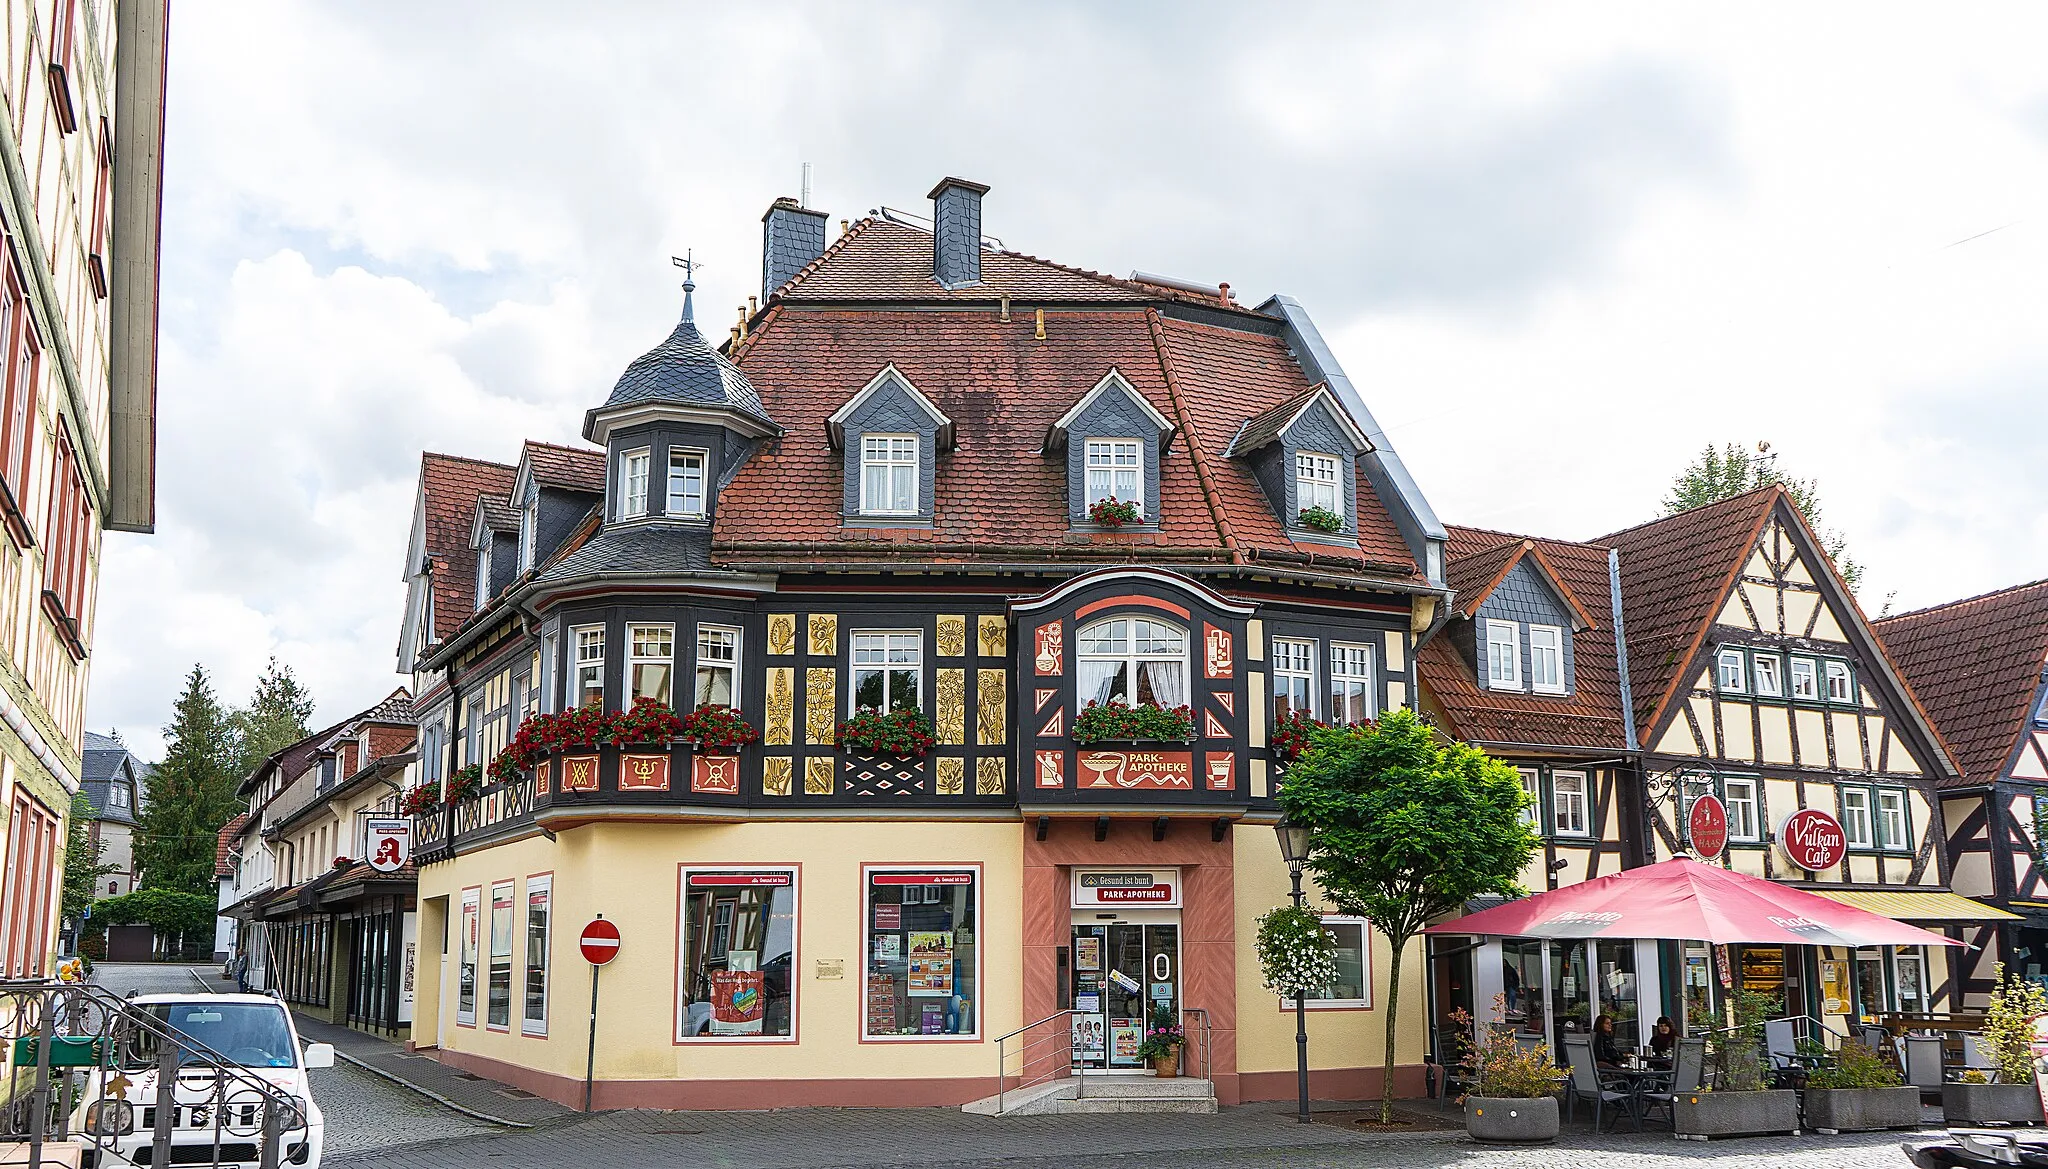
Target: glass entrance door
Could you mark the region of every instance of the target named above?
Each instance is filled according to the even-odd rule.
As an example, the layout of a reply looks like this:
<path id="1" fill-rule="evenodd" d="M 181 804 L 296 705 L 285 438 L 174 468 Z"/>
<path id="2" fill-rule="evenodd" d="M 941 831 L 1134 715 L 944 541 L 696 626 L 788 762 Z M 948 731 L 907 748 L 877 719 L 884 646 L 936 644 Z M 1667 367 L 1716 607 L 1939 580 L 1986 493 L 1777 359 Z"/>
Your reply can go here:
<path id="1" fill-rule="evenodd" d="M 1136 1052 L 1149 1022 L 1162 1016 L 1178 1024 L 1181 1006 L 1178 924 L 1097 921 L 1072 925 L 1072 1038 L 1074 1066 L 1084 1070 L 1139 1070 L 1144 1064 Z"/>

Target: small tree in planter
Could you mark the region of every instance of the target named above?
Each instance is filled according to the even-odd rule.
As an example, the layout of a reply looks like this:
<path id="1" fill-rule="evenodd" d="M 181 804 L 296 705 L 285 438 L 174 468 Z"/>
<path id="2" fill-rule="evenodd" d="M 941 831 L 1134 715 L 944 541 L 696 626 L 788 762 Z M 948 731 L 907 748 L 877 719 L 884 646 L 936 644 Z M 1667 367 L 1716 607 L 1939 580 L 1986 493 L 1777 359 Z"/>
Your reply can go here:
<path id="1" fill-rule="evenodd" d="M 1707 1033 L 1707 1063 L 1714 1075 L 1714 1089 L 1680 1094 L 1673 1102 L 1674 1131 L 1678 1136 L 1691 1139 L 1798 1132 L 1800 1122 L 1798 1095 L 1792 1090 L 1766 1090 L 1762 1049 L 1764 1024 L 1777 1012 L 1781 1002 L 1774 996 L 1737 988 L 1728 999 L 1734 1025 Z"/>
<path id="2" fill-rule="evenodd" d="M 1996 1068 L 1997 1083 L 1951 1083 L 1942 1085 L 1943 1118 L 1951 1124 L 2019 1123 L 2042 1124 L 2043 1110 L 2035 1083 L 2035 1067 L 2031 1049 L 2036 1018 L 2048 1014 L 2048 995 L 2037 982 L 2012 977 L 2001 963 L 1994 966 L 1995 989 L 1989 1004 L 1981 1040 Z"/>
<path id="3" fill-rule="evenodd" d="M 1469 1087 L 1464 1100 L 1469 1135 L 1480 1141 L 1511 1143 L 1544 1143 L 1555 1139 L 1559 1130 L 1556 1093 L 1570 1073 L 1556 1066 L 1547 1048 L 1524 1049 L 1506 1020 L 1505 994 L 1494 997 L 1494 1020 L 1477 1039 L 1472 1015 L 1459 1008 L 1451 1016 L 1463 1054 L 1459 1064 Z"/>
<path id="4" fill-rule="evenodd" d="M 759 740 L 759 733 L 740 712 L 728 706 L 712 705 L 699 708 L 681 717 L 676 737 L 690 743 L 697 752 L 729 752 Z"/>
<path id="5" fill-rule="evenodd" d="M 1827 1134 L 1894 1128 L 1918 1128 L 1920 1117 L 1919 1089 L 1903 1085 L 1902 1077 L 1871 1047 L 1850 1039 L 1833 1052 L 1821 1052 L 1821 1062 L 1808 1073 L 1803 1101 L 1806 1125 Z"/>
<path id="6" fill-rule="evenodd" d="M 913 709 L 886 712 L 864 711 L 837 724 L 836 740 L 840 745 L 871 755 L 892 755 L 900 757 L 921 757 L 936 743 L 934 723 L 922 711 Z"/>
<path id="7" fill-rule="evenodd" d="M 1149 702 L 1130 706 L 1121 699 L 1112 699 L 1105 704 L 1091 700 L 1075 717 L 1071 731 L 1074 742 L 1083 745 L 1103 741 L 1160 741 L 1187 742 L 1193 739 L 1193 722 L 1190 708 L 1185 705 L 1168 709 Z"/>

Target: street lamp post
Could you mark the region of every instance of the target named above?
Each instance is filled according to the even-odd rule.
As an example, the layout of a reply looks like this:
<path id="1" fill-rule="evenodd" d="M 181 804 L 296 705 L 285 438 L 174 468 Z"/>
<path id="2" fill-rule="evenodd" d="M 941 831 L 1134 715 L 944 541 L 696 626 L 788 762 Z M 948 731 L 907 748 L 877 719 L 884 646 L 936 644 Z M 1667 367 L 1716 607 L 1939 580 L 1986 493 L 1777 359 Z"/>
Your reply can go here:
<path id="1" fill-rule="evenodd" d="M 1292 903 L 1297 909 L 1304 905 L 1302 877 L 1308 858 L 1310 843 L 1310 831 L 1307 827 L 1295 825 L 1283 818 L 1275 827 L 1280 849 L 1290 873 Z M 1297 1122 L 1310 1123 L 1308 1044 L 1306 1028 L 1306 987 L 1297 987 L 1295 998 L 1297 1062 Z"/>

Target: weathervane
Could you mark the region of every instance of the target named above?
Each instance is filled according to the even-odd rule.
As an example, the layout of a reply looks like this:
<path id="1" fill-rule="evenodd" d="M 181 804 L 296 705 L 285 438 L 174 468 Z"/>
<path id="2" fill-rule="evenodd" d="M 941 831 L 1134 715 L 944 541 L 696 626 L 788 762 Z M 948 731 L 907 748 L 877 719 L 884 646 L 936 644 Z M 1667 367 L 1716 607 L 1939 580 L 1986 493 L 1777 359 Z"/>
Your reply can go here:
<path id="1" fill-rule="evenodd" d="M 694 290 L 694 274 L 696 269 L 702 266 L 701 262 L 693 261 L 693 251 L 687 249 L 684 257 L 672 257 L 672 263 L 685 271 L 683 287 L 685 294 L 683 317 L 686 321 L 693 320 L 693 311 L 691 294 Z"/>

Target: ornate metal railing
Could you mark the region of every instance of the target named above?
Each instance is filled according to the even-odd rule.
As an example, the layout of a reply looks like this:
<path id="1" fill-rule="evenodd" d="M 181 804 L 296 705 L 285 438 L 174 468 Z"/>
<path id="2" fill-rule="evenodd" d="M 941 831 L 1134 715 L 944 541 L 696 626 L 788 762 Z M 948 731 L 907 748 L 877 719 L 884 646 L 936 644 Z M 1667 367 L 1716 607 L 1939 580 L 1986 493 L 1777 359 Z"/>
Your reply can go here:
<path id="1" fill-rule="evenodd" d="M 25 1143 L 28 1169 L 76 1163 L 46 1155 L 46 1148 L 68 1145 L 90 1150 L 88 1163 L 100 1166 L 247 1163 L 275 1169 L 296 1156 L 309 1137 L 305 1102 L 228 1057 L 179 1032 L 143 1008 L 89 983 L 0 982 L 0 1040 L 6 1041 L 7 1073 L 0 1095 L 0 1142 Z"/>

